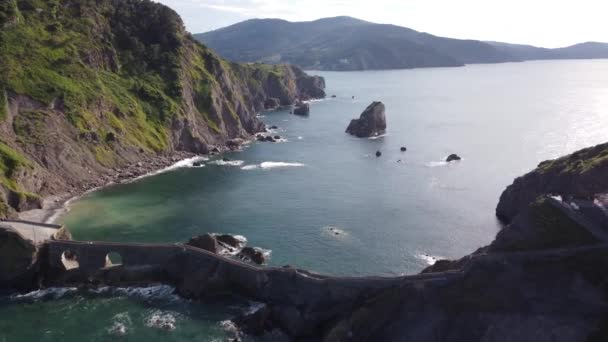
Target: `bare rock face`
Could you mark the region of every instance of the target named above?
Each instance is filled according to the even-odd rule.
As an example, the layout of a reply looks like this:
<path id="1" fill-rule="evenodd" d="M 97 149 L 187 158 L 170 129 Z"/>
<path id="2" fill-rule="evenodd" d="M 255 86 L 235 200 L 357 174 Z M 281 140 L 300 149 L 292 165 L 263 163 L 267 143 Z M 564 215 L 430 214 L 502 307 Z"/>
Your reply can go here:
<path id="1" fill-rule="evenodd" d="M 250 247 L 246 247 L 242 249 L 242 250 L 239 254 L 240 257 L 243 257 L 250 260 L 256 264 L 261 265 L 265 263 L 266 262 L 266 258 L 262 251 L 258 249 Z"/>
<path id="2" fill-rule="evenodd" d="M 516 178 L 513 183 L 506 188 L 502 194 L 496 210 L 497 217 L 506 223 L 510 223 L 518 214 L 541 195 L 547 194 L 560 195 L 570 195 L 581 198 L 589 198 L 595 194 L 608 192 L 608 179 L 606 175 L 608 171 L 608 158 L 604 158 L 608 152 L 608 143 L 598 145 L 580 150 L 566 156 L 553 160 L 545 161 L 539 164 L 536 169 L 523 176 Z"/>
<path id="3" fill-rule="evenodd" d="M 296 115 L 300 115 L 304 116 L 309 115 L 310 111 L 310 107 L 308 103 L 300 102 L 299 101 L 296 105 L 296 107 L 293 112 Z"/>
<path id="4" fill-rule="evenodd" d="M 386 128 L 385 107 L 383 103 L 376 101 L 369 105 L 361 115 L 359 119 L 353 119 L 350 123 L 345 132 L 359 137 L 369 137 L 381 135 L 385 132 Z"/>
<path id="5" fill-rule="evenodd" d="M 0 289 L 28 288 L 33 282 L 33 270 L 35 267 L 36 253 L 37 249 L 31 241 L 26 239 L 8 226 L 4 226 L 0 224 Z"/>
<path id="6" fill-rule="evenodd" d="M 218 242 L 214 236 L 210 234 L 204 234 L 204 235 L 193 237 L 185 244 L 211 252 L 217 254 L 219 251 L 219 247 Z"/>

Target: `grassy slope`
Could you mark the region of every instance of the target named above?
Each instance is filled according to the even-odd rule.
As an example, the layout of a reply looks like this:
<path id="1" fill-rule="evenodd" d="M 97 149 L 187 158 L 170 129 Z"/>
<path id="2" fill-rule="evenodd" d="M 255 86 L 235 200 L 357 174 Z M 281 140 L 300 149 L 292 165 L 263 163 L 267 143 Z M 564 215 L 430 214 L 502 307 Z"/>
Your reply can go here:
<path id="1" fill-rule="evenodd" d="M 45 115 L 56 115 L 59 110 L 80 135 L 94 134 L 100 141 L 94 144 L 82 140 L 101 165 L 112 166 L 116 160 L 116 146 L 112 137 L 120 137 L 120 146 L 150 152 L 166 151 L 171 148 L 171 121 L 187 110 L 182 87 L 186 78 L 193 88 L 196 109 L 213 133 L 221 133 L 218 120 L 210 115 L 212 103 L 212 89 L 221 89 L 218 79 L 207 69 L 211 62 L 217 62 L 233 77 L 247 75 L 240 81 L 251 89 L 258 89 L 262 86 L 258 80 L 272 75 L 283 76 L 285 66 L 235 65 L 221 60 L 202 45 L 194 41 L 184 29 L 180 17 L 169 8 L 147 0 L 102 1 L 82 0 L 8 0 L 0 2 L 0 124 L 7 119 L 7 93 L 25 95 L 49 108 L 21 113 L 14 120 L 12 128 L 21 147 L 37 144 L 45 138 L 40 127 Z M 15 191 L 21 191 L 13 176 L 16 169 L 34 163 L 0 138 L 0 184 Z M 232 103 L 228 107 L 235 121 L 240 124 Z M 6 210 L 6 205 L 0 202 L 0 218 Z"/>

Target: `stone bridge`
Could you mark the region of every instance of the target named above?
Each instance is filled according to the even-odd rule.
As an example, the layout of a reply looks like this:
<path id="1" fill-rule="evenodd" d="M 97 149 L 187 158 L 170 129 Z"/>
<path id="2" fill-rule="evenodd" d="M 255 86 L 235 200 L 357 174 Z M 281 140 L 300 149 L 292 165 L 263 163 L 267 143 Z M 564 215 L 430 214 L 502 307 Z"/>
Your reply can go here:
<path id="1" fill-rule="evenodd" d="M 458 276 L 459 272 L 435 273 L 397 277 L 337 277 L 322 275 L 294 268 L 259 267 L 221 256 L 190 246 L 178 244 L 133 244 L 52 240 L 46 242 L 47 286 L 109 285 L 114 286 L 146 285 L 162 283 L 174 286 L 180 295 L 189 298 L 200 298 L 221 293 L 235 294 L 265 303 L 273 311 L 273 321 L 279 322 L 281 328 L 295 337 L 308 330 L 315 331 L 322 322 L 330 321 L 342 313 L 353 309 L 355 305 L 387 289 L 402 286 L 404 282 L 415 282 L 417 287 L 431 285 L 436 286 Z M 110 262 L 112 254 L 120 259 L 120 263 Z"/>
<path id="2" fill-rule="evenodd" d="M 603 243 L 577 248 L 554 249 L 530 252 L 484 253 L 471 255 L 459 269 L 449 271 L 394 277 L 338 277 L 322 275 L 294 268 L 259 267 L 221 256 L 190 246 L 178 244 L 133 244 L 52 240 L 46 242 L 46 286 L 108 285 L 113 286 L 148 285 L 161 283 L 174 286 L 179 294 L 188 298 L 201 298 L 221 293 L 234 294 L 265 303 L 272 322 L 291 336 L 306 336 L 307 332 L 319 331 L 323 326 L 354 310 L 363 303 L 380 296 L 388 290 L 405 291 L 413 295 L 437 288 L 448 286 L 466 277 L 475 269 L 493 269 L 500 265 L 517 265 L 528 260 L 554 262 L 567 256 L 608 251 L 608 244 Z M 109 262 L 111 254 L 119 255 L 120 263 Z"/>

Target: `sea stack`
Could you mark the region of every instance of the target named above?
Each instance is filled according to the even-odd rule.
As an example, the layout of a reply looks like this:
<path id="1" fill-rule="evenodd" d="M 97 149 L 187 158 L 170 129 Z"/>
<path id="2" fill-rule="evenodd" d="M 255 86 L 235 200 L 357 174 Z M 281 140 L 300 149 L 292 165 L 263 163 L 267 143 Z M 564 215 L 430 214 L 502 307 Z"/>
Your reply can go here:
<path id="1" fill-rule="evenodd" d="M 385 107 L 382 102 L 376 101 L 369 105 L 361 115 L 359 119 L 352 119 L 345 132 L 359 137 L 368 137 L 377 136 L 385 133 L 386 128 Z"/>
<path id="2" fill-rule="evenodd" d="M 310 107 L 308 103 L 300 102 L 298 102 L 293 112 L 293 114 L 297 115 L 301 115 L 304 116 L 309 115 L 310 111 Z"/>

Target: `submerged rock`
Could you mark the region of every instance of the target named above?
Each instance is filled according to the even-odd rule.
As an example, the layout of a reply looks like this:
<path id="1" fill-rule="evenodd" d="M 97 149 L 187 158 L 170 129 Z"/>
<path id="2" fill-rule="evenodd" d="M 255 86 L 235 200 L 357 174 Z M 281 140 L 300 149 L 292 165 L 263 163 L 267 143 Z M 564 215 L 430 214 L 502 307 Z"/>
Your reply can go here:
<path id="1" fill-rule="evenodd" d="M 407 151 L 407 148 L 404 146 L 403 145 L 400 149 L 401 152 L 403 152 Z"/>
<path id="2" fill-rule="evenodd" d="M 277 140 L 281 139 L 281 136 L 277 135 L 276 136 L 275 134 L 274 139 Z"/>
<path id="3" fill-rule="evenodd" d="M 386 128 L 385 107 L 382 102 L 374 102 L 369 105 L 361 115 L 359 119 L 352 119 L 345 132 L 359 137 L 368 137 L 377 136 L 385 133 Z"/>
<path id="4" fill-rule="evenodd" d="M 446 158 L 446 162 L 458 161 L 461 160 L 461 157 L 456 154 L 451 154 Z"/>
<path id="5" fill-rule="evenodd" d="M 376 151 L 375 155 L 377 156 L 375 157 L 380 157 L 382 154 L 382 152 L 378 150 L 379 151 Z"/>

